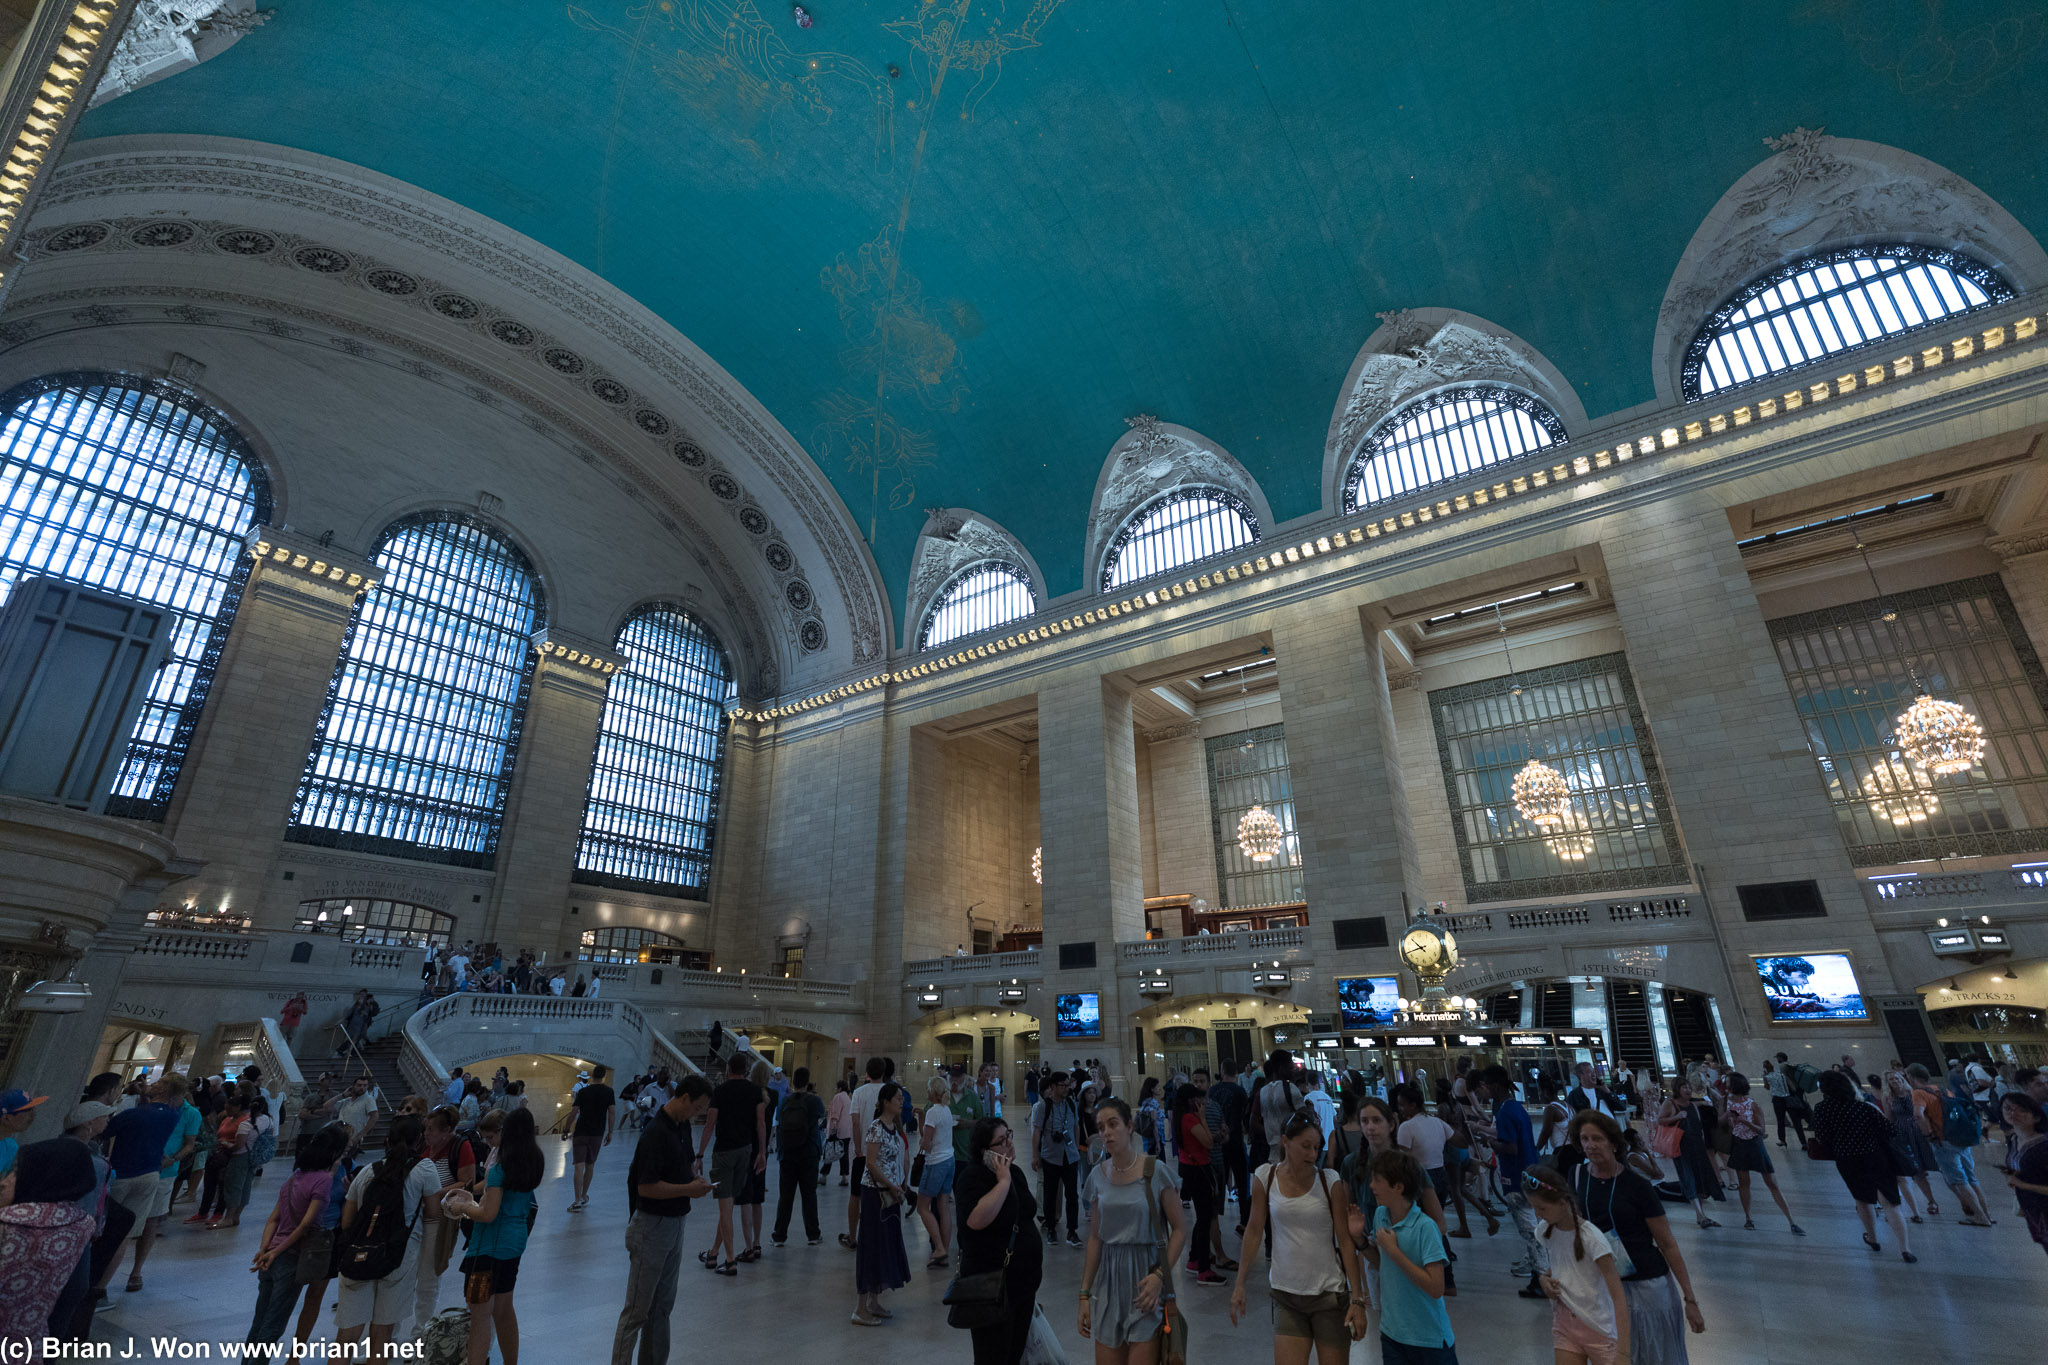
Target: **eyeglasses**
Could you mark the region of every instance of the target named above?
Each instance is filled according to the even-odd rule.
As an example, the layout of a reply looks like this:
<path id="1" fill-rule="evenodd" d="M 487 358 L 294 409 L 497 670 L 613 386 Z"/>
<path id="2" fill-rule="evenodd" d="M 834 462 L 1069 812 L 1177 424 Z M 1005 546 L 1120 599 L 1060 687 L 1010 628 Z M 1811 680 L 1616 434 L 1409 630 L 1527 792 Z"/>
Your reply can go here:
<path id="1" fill-rule="evenodd" d="M 1282 1128 L 1282 1139 L 1291 1139 L 1312 1128 L 1320 1135 L 1320 1123 L 1311 1110 L 1304 1108 L 1298 1110 L 1287 1119 Z"/>

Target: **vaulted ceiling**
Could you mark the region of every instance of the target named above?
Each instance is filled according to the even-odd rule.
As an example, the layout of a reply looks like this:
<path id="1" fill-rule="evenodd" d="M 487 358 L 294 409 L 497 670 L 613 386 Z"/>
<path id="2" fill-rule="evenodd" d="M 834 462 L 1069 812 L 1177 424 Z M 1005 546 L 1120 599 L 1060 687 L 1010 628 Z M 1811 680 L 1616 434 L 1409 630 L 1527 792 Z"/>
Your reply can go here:
<path id="1" fill-rule="evenodd" d="M 1282 519 L 1318 511 L 1325 436 L 1347 370 L 1382 309 L 1459 307 L 1514 331 L 1557 365 L 1595 416 L 1654 398 L 1649 355 L 1659 304 L 1686 243 L 1726 188 L 1767 153 L 1762 140 L 1802 125 L 1906 149 L 1961 174 L 2048 238 L 2048 106 L 2027 93 L 2048 56 L 2048 12 L 2029 0 L 1946 7 L 1906 0 L 1701 5 L 1337 4 L 1277 0 L 815 0 L 810 28 L 777 0 L 583 0 L 582 4 L 278 0 L 276 18 L 212 62 L 93 110 L 80 135 L 198 132 L 274 142 L 362 164 L 483 212 L 588 267 L 668 320 L 753 392 L 839 488 L 898 604 L 926 506 L 972 507 L 997 519 L 1031 548 L 1056 595 L 1080 586 L 1088 505 L 1105 452 L 1141 411 L 1202 433 L 1244 462 Z"/>

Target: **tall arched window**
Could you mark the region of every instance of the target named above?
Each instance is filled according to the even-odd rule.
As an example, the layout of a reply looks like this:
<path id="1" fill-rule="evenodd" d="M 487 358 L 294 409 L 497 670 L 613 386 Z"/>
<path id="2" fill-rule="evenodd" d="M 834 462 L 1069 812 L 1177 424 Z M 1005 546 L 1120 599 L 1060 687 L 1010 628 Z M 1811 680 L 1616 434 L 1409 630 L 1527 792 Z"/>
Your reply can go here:
<path id="1" fill-rule="evenodd" d="M 179 612 L 169 663 L 154 678 L 107 808 L 109 814 L 153 820 L 163 819 L 246 580 L 250 560 L 240 552 L 245 535 L 272 515 L 267 476 L 228 421 L 174 386 L 138 377 L 62 373 L 19 386 L 0 403 L 0 602 L 24 575 L 57 577 L 141 598 Z"/>
<path id="2" fill-rule="evenodd" d="M 526 701 L 533 652 L 529 637 L 543 625 L 544 609 L 535 575 L 524 555 L 485 524 L 463 513 L 443 511 L 409 516 L 386 530 L 374 558 L 384 577 L 357 605 L 298 796 L 288 839 L 473 867 L 492 865 Z"/>
<path id="3" fill-rule="evenodd" d="M 919 650 L 931 648 L 1030 616 L 1036 608 L 1029 576 L 1017 565 L 992 561 L 972 565 L 960 571 L 936 597 L 923 622 L 917 644 Z"/>
<path id="4" fill-rule="evenodd" d="M 617 647 L 629 663 L 612 678 L 597 742 L 577 857 L 576 882 L 700 899 L 706 894 L 719 805 L 726 703 L 735 690 L 727 656 L 704 626 L 679 605 L 659 602 L 637 611 L 619 632 Z"/>
<path id="5" fill-rule="evenodd" d="M 1778 269 L 1752 282 L 1708 319 L 1689 346 L 1681 378 L 1683 395 L 1688 401 L 1807 365 L 1823 358 L 2015 297 L 2012 289 L 1992 268 L 1958 252 L 1908 245 L 1843 248 L 1811 256 Z"/>
<path id="6" fill-rule="evenodd" d="M 1563 424 L 1548 406 L 1526 393 L 1499 385 L 1480 384 L 1445 388 L 1411 402 L 1382 420 L 1365 439 L 1347 474 L 1343 501 L 1345 513 L 1456 479 L 1567 441 Z"/>
<path id="7" fill-rule="evenodd" d="M 1214 487 L 1181 488 L 1154 500 L 1135 512 L 1109 545 L 1101 578 L 1101 589 L 1107 591 L 1258 542 L 1261 533 L 1255 510 L 1239 495 Z"/>

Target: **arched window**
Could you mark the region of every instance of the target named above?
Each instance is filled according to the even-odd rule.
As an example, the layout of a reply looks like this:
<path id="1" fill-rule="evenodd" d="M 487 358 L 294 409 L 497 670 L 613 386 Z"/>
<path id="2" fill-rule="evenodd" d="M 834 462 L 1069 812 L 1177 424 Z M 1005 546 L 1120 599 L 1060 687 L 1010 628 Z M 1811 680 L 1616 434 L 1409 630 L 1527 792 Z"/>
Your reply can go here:
<path id="1" fill-rule="evenodd" d="M 226 419 L 168 383 L 122 376 L 63 373 L 19 386 L 0 403 L 0 602 L 23 576 L 52 576 L 144 599 L 179 612 L 169 662 L 154 678 L 106 810 L 113 815 L 162 820 L 248 575 L 249 560 L 240 552 L 245 536 L 273 513 L 265 472 Z"/>
<path id="2" fill-rule="evenodd" d="M 697 967 L 706 965 L 708 955 L 688 949 L 682 940 L 657 931 L 634 927 L 609 927 L 581 933 L 577 960 L 605 964 L 662 963 Z"/>
<path id="3" fill-rule="evenodd" d="M 1030 616 L 1036 608 L 1029 576 L 1019 566 L 1002 562 L 983 562 L 961 570 L 935 599 L 925 618 L 917 644 L 919 650 L 931 648 Z"/>
<path id="4" fill-rule="evenodd" d="M 1351 464 L 1344 490 L 1344 512 L 1348 512 L 1449 481 L 1568 441 L 1562 423 L 1548 406 L 1528 394 L 1499 385 L 1466 385 L 1440 390 L 1409 403 L 1381 421 L 1367 437 Z"/>
<path id="5" fill-rule="evenodd" d="M 300 902 L 295 929 L 301 933 L 338 935 L 343 941 L 383 946 L 426 948 L 451 944 L 455 919 L 451 915 L 412 903 L 370 898 L 328 898 Z"/>
<path id="6" fill-rule="evenodd" d="M 660 602 L 637 611 L 620 631 L 616 646 L 629 662 L 611 681 L 596 748 L 577 857 L 576 881 L 661 894 L 701 898 L 706 892 L 719 803 L 722 750 L 726 726 L 725 704 L 734 692 L 732 672 L 724 652 L 706 629 L 681 606 Z"/>
<path id="7" fill-rule="evenodd" d="M 1682 392 L 1687 401 L 1807 365 L 1823 358 L 2014 297 L 2014 292 L 1992 268 L 1957 252 L 1908 245 L 1836 249 L 1784 266 L 1752 282 L 1708 319 L 1689 346 L 1682 375 Z"/>
<path id="8" fill-rule="evenodd" d="M 523 716 L 533 653 L 529 637 L 543 624 L 543 606 L 535 577 L 524 555 L 483 523 L 460 512 L 428 512 L 404 519 L 387 529 L 374 558 L 384 577 L 357 605 L 286 836 L 292 840 L 474 867 L 491 866 Z"/>
<path id="9" fill-rule="evenodd" d="M 1101 589 L 1107 591 L 1258 542 L 1260 529 L 1255 511 L 1242 497 L 1215 487 L 1180 488 L 1148 503 L 1133 514 L 1109 545 L 1101 580 Z"/>

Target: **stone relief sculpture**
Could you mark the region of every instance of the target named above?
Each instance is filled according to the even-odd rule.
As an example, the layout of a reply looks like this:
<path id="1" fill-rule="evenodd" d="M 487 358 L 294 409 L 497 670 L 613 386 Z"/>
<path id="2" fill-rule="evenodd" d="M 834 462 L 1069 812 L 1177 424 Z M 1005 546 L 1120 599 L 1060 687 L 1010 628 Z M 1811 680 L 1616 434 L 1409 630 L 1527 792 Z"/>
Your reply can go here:
<path id="1" fill-rule="evenodd" d="M 1202 440 L 1198 434 L 1162 422 L 1153 414 L 1140 414 L 1124 419 L 1129 431 L 1112 449 L 1109 463 L 1101 478 L 1088 527 L 1088 564 L 1099 564 L 1105 546 L 1142 505 L 1177 488 L 1201 486 L 1219 488 L 1242 501 L 1262 528 L 1272 522 L 1263 498 L 1249 474 L 1235 459 Z"/>
<path id="2" fill-rule="evenodd" d="M 1338 427 L 1337 446 L 1346 453 L 1354 450 L 1376 423 L 1411 397 L 1446 384 L 1493 378 L 1546 393 L 1551 386 L 1541 374 L 1532 352 L 1508 338 L 1489 334 L 1461 322 L 1446 322 L 1425 338 L 1426 327 L 1409 310 L 1380 314 L 1383 325 L 1377 354 L 1367 356 L 1355 375 Z"/>
<path id="3" fill-rule="evenodd" d="M 211 59 L 274 16 L 275 9 L 254 7 L 253 0 L 138 0 L 90 102 L 95 106 Z"/>

